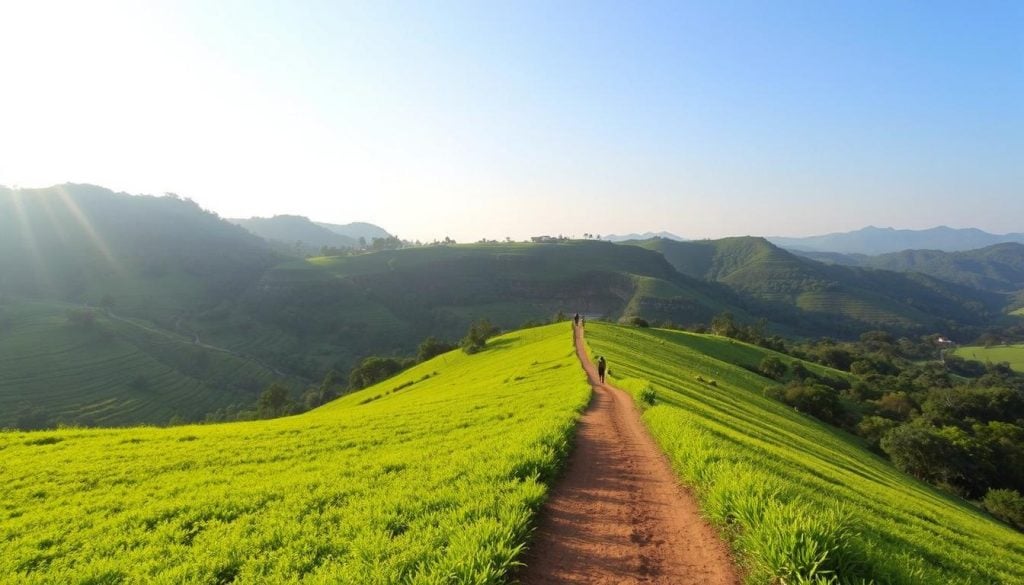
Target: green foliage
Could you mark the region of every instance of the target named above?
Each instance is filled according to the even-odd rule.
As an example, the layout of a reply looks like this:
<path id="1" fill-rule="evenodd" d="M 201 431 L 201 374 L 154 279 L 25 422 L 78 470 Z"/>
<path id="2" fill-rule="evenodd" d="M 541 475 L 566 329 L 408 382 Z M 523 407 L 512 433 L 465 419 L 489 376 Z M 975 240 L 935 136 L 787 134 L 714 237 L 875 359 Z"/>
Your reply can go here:
<path id="1" fill-rule="evenodd" d="M 498 333 L 499 329 L 486 319 L 482 319 L 472 323 L 466 334 L 460 342 L 460 346 L 466 354 L 473 354 L 483 350 L 486 345 L 487 340 Z"/>
<path id="2" fill-rule="evenodd" d="M 758 366 L 758 370 L 766 377 L 776 380 L 781 380 L 786 376 L 788 369 L 784 362 L 778 356 L 766 356 Z"/>
<path id="3" fill-rule="evenodd" d="M 417 362 L 423 362 L 454 349 L 456 346 L 441 340 L 434 336 L 428 336 L 418 347 L 416 357 Z"/>
<path id="4" fill-rule="evenodd" d="M 25 584 L 105 582 L 148 583 L 471 583 L 504 584 L 530 534 L 533 519 L 568 448 L 575 423 L 590 394 L 569 347 L 569 332 L 559 325 L 508 335 L 492 351 L 470 358 L 458 353 L 445 354 L 389 380 L 301 415 L 264 421 L 182 427 L 0 433 L 0 582 Z M 376 394 L 381 398 L 359 405 Z"/>
<path id="5" fill-rule="evenodd" d="M 260 394 L 257 404 L 258 413 L 261 418 L 272 418 L 289 414 L 294 410 L 294 403 L 290 400 L 288 388 L 276 383 L 271 385 Z"/>
<path id="6" fill-rule="evenodd" d="M 405 361 L 390 357 L 370 356 L 363 359 L 358 366 L 351 371 L 349 378 L 349 389 L 356 390 L 365 388 L 391 377 L 405 369 L 411 364 Z"/>
<path id="7" fill-rule="evenodd" d="M 657 400 L 657 393 L 653 386 L 647 385 L 640 393 L 639 397 L 641 401 L 649 406 L 653 406 Z"/>
<path id="8" fill-rule="evenodd" d="M 1024 537 L 980 513 L 976 508 L 910 478 L 864 448 L 858 440 L 761 395 L 765 379 L 752 371 L 770 351 L 726 338 L 680 332 L 616 327 L 598 323 L 587 328 L 590 348 L 618 364 L 616 384 L 637 394 L 648 385 L 658 389 L 658 404 L 644 412 L 643 419 L 685 483 L 693 488 L 706 515 L 727 534 L 748 570 L 749 584 L 874 582 L 901 585 L 928 583 L 1016 583 L 1024 581 Z M 841 376 L 816 364 L 804 364 L 816 376 Z M 697 380 L 716 379 L 715 387 Z"/>
<path id="9" fill-rule="evenodd" d="M 983 501 L 985 509 L 995 517 L 1014 526 L 1020 530 L 1024 531 L 1024 499 L 1018 491 L 1002 489 L 994 489 L 987 493 Z"/>
<path id="10" fill-rule="evenodd" d="M 804 383 L 794 381 L 781 388 L 774 387 L 769 389 L 766 394 L 771 397 L 787 404 L 802 412 L 834 425 L 839 425 L 845 415 L 844 408 L 835 391 L 830 387 L 817 383 Z"/>

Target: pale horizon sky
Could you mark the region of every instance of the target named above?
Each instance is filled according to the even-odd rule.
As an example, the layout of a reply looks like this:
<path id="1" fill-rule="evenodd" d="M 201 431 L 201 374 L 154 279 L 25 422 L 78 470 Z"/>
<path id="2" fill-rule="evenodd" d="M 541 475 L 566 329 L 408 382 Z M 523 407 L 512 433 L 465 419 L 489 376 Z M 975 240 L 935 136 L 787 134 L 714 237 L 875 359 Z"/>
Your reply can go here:
<path id="1" fill-rule="evenodd" d="M 1024 231 L 1024 4 L 1011 2 L 927 3 L 845 2 L 489 3 L 325 2 L 16 2 L 0 1 L 0 184 L 35 188 L 68 182 L 91 183 L 130 193 L 177 193 L 226 218 L 296 214 L 327 222 L 370 221 L 406 239 L 527 237 L 531 235 L 668 231 L 690 238 L 749 234 L 797 236 L 850 230 L 872 225 L 919 229 L 941 225 L 975 227 L 998 233 Z"/>

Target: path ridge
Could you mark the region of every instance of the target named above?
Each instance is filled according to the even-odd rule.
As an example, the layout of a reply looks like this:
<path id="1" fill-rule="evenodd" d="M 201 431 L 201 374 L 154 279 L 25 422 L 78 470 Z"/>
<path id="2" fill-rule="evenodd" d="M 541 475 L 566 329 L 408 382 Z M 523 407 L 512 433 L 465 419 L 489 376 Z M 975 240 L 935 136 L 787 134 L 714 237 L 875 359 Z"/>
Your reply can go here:
<path id="1" fill-rule="evenodd" d="M 700 515 L 694 496 L 680 486 L 670 464 L 644 426 L 630 395 L 598 380 L 596 369 L 587 356 L 583 328 L 575 327 L 574 336 L 577 355 L 593 389 L 593 397 L 578 426 L 574 447 L 562 474 L 541 511 L 539 524 L 517 579 L 524 585 L 571 584 L 618 585 L 636 583 L 667 585 L 739 585 L 738 575 L 727 547 L 715 531 Z"/>

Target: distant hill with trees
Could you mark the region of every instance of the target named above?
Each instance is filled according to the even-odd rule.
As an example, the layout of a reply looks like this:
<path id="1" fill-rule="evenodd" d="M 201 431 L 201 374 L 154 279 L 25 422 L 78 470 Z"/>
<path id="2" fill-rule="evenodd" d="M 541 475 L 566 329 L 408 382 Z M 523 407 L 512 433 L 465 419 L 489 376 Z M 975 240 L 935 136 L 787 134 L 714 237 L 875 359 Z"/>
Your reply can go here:
<path id="1" fill-rule="evenodd" d="M 991 317 L 1001 312 L 1006 300 L 999 295 L 939 280 L 930 276 L 837 265 L 828 265 L 795 255 L 772 244 L 764 238 L 737 237 L 724 239 L 681 242 L 663 239 L 646 240 L 632 243 L 661 253 L 680 272 L 692 277 L 725 284 L 738 293 L 758 301 L 757 312 L 772 321 L 792 322 L 807 331 L 807 325 L 823 326 L 819 317 L 832 324 L 824 327 L 836 331 L 845 328 L 849 332 L 866 327 L 884 326 L 905 330 L 920 328 L 936 330 L 965 325 L 981 326 Z"/>
<path id="2" fill-rule="evenodd" d="M 803 253 L 807 257 L 825 262 L 905 272 L 918 272 L 944 280 L 994 292 L 1015 292 L 1024 289 L 1024 244 L 1010 242 L 994 245 L 974 250 L 954 252 L 945 252 L 937 250 L 908 250 L 875 256 L 828 253 Z"/>

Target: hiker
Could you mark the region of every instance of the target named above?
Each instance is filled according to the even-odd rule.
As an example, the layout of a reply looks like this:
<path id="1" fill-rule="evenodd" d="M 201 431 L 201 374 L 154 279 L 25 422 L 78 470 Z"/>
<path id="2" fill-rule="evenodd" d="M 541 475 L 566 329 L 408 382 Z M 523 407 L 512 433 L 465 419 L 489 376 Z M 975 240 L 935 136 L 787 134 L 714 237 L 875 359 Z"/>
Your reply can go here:
<path id="1" fill-rule="evenodd" d="M 597 366 L 598 370 L 599 380 L 602 384 L 605 381 L 606 361 L 604 357 L 600 356 L 598 359 L 598 364 Z"/>
<path id="2" fill-rule="evenodd" d="M 580 322 L 580 314 L 577 312 L 574 317 L 574 325 L 576 325 L 578 326 Z"/>
<path id="3" fill-rule="evenodd" d="M 580 326 L 583 328 L 585 328 L 585 315 L 584 315 L 580 317 Z"/>

